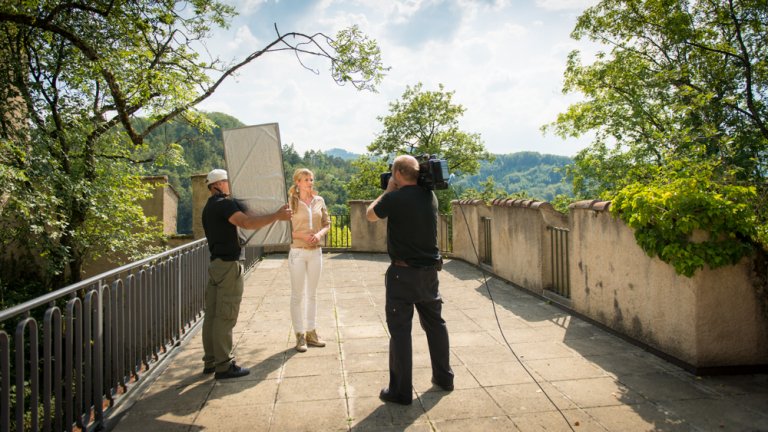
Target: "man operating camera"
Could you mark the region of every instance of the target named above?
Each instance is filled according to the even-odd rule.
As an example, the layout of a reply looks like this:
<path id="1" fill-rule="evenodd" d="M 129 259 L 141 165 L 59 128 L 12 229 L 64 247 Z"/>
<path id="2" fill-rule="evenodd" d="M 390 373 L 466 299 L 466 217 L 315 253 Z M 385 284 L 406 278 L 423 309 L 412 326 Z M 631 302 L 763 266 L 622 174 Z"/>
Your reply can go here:
<path id="1" fill-rule="evenodd" d="M 386 321 L 391 336 L 389 351 L 389 386 L 381 391 L 379 397 L 384 401 L 407 405 L 412 403 L 412 345 L 411 334 L 414 306 L 427 336 L 432 368 L 432 383 L 446 391 L 453 390 L 454 374 L 449 363 L 449 339 L 446 324 L 442 317 L 442 299 L 439 292 L 438 272 L 441 268 L 442 262 L 437 241 L 437 215 L 438 201 L 432 190 L 418 185 L 420 167 L 417 159 L 409 155 L 400 155 L 394 161 L 386 190 L 367 207 L 367 219 L 372 222 L 387 218 L 387 248 L 391 261 L 385 277 L 386 297 Z"/>

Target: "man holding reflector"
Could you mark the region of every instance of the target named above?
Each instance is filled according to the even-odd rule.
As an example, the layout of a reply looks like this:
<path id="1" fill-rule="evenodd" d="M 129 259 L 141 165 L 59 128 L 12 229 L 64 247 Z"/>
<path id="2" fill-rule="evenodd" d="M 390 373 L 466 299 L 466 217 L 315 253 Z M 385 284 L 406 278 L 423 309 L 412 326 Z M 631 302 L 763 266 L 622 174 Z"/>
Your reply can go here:
<path id="1" fill-rule="evenodd" d="M 236 364 L 232 353 L 233 341 L 232 330 L 236 323 L 243 294 L 243 267 L 241 261 L 243 252 L 237 227 L 250 230 L 257 230 L 278 221 L 286 221 L 291 219 L 291 210 L 287 204 L 270 214 L 256 216 L 245 212 L 238 202 L 230 197 L 230 190 L 227 171 L 220 169 L 214 169 L 207 175 L 206 184 L 211 195 L 202 211 L 202 221 L 210 252 L 209 279 L 205 294 L 205 315 L 203 324 L 204 374 L 215 373 L 215 379 L 238 378 L 249 374 L 249 370 Z"/>

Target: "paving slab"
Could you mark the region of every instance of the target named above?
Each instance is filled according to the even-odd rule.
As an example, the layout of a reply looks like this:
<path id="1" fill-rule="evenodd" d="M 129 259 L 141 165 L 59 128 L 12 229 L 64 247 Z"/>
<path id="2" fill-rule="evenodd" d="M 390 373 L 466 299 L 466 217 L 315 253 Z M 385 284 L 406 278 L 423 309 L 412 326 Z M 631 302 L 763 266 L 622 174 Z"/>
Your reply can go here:
<path id="1" fill-rule="evenodd" d="M 243 304 L 234 335 L 237 363 L 252 369 L 249 376 L 221 381 L 203 373 L 200 324 L 156 366 L 109 412 L 108 429 L 120 432 L 276 431 L 581 431 L 768 431 L 768 375 L 697 377 L 599 327 L 574 316 L 544 300 L 459 260 L 447 260 L 440 277 L 445 316 L 451 341 L 451 363 L 456 375 L 455 390 L 449 393 L 431 384 L 430 359 L 424 334 L 415 317 L 413 328 L 414 402 L 408 407 L 379 401 L 377 392 L 388 384 L 388 334 L 384 312 L 384 273 L 389 263 L 386 254 L 326 253 L 318 298 L 318 330 L 328 346 L 296 353 L 290 317 L 290 286 L 286 254 L 267 255 L 247 276 Z"/>

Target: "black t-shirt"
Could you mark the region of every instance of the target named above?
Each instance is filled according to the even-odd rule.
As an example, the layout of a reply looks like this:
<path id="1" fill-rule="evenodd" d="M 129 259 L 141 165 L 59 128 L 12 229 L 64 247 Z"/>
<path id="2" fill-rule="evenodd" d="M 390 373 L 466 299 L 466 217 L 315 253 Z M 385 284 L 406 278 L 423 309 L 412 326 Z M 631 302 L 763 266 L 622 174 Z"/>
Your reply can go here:
<path id="1" fill-rule="evenodd" d="M 230 223 L 228 219 L 238 211 L 243 211 L 241 207 L 235 200 L 220 194 L 216 194 L 209 198 L 202 212 L 202 222 L 205 234 L 208 240 L 208 244 L 211 257 L 211 260 L 219 258 L 225 261 L 235 261 L 240 259 L 241 255 L 241 250 L 238 231 L 236 226 Z"/>
<path id="2" fill-rule="evenodd" d="M 378 218 L 387 218 L 387 247 L 390 258 L 394 260 L 402 260 L 414 267 L 422 267 L 435 265 L 440 261 L 440 255 L 437 240 L 437 212 L 438 204 L 437 199 L 433 192 L 420 186 L 410 185 L 385 194 L 373 209 Z"/>

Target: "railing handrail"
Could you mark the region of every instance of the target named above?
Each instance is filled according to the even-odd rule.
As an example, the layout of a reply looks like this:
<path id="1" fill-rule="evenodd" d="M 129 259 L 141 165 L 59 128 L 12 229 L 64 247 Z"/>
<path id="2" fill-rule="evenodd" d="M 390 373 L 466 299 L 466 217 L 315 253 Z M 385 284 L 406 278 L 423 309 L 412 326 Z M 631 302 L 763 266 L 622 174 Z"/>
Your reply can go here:
<path id="1" fill-rule="evenodd" d="M 67 430 L 77 427 L 83 430 L 95 430 L 103 427 L 104 416 L 117 398 L 124 397 L 171 352 L 203 316 L 205 289 L 208 281 L 207 266 L 210 257 L 206 239 L 201 239 L 111 270 L 12 307 L 0 312 L 0 322 L 5 328 L 0 330 L 0 429 L 4 432 L 15 422 L 14 430 L 36 429 L 40 421 L 65 425 Z M 18 320 L 14 330 L 8 324 Z M 253 255 L 249 261 L 259 259 Z"/>
<path id="2" fill-rule="evenodd" d="M 207 241 L 205 237 L 141 260 L 107 271 L 43 295 L 0 311 L 0 322 L 15 317 L 19 314 L 47 304 L 57 299 L 77 291 L 83 288 L 91 285 L 101 280 L 107 279 L 112 276 L 126 271 L 152 262 L 180 252 L 187 249 L 191 249 L 199 247 Z"/>

